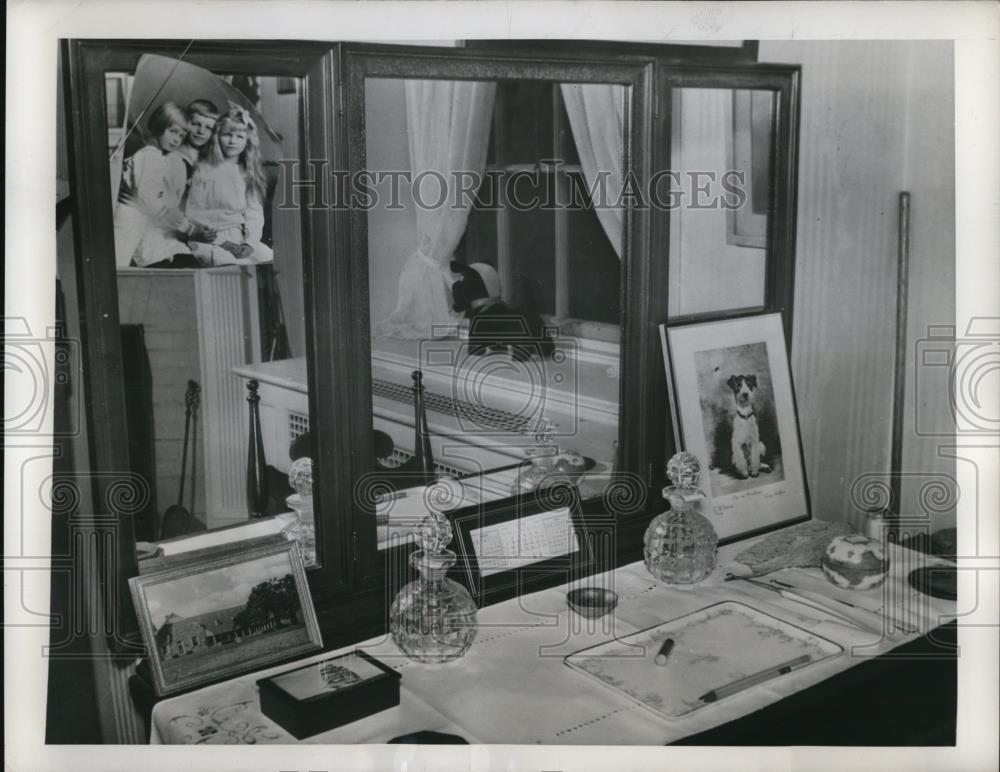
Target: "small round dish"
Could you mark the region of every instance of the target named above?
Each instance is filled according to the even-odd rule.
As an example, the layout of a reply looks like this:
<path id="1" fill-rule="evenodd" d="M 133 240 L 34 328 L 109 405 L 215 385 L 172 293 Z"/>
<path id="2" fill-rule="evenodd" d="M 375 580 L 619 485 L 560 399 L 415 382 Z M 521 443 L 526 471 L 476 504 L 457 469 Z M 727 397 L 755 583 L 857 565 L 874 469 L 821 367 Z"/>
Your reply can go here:
<path id="1" fill-rule="evenodd" d="M 615 608 L 618 602 L 618 595 L 610 590 L 593 587 L 585 587 L 572 590 L 567 593 L 567 601 L 570 608 L 578 614 L 587 618 L 599 618 Z"/>

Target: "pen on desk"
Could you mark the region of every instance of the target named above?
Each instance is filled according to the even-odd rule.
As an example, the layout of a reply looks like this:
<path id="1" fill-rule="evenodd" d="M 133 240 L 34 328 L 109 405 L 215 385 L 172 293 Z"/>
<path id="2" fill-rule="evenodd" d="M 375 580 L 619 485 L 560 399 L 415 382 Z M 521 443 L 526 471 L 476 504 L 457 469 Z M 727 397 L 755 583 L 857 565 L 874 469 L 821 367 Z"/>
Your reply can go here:
<path id="1" fill-rule="evenodd" d="M 782 590 L 782 594 L 789 599 L 824 610 L 831 615 L 839 617 L 856 626 L 878 633 L 882 631 L 886 624 L 883 614 L 899 629 L 905 633 L 912 633 L 915 629 L 909 623 L 901 619 L 889 609 L 885 609 L 880 613 L 835 597 L 828 597 L 819 593 L 804 589 L 794 588 L 787 590 Z M 784 583 L 780 583 L 782 587 L 792 587 Z"/>
<path id="2" fill-rule="evenodd" d="M 811 656 L 807 654 L 743 678 L 712 690 L 700 696 L 698 700 L 708 703 L 713 702 L 791 671 L 796 668 L 806 664 L 811 660 Z"/>
<path id="3" fill-rule="evenodd" d="M 669 656 L 674 646 L 674 640 L 670 638 L 666 638 L 662 644 L 654 660 L 656 666 L 662 666 L 666 665 Z"/>

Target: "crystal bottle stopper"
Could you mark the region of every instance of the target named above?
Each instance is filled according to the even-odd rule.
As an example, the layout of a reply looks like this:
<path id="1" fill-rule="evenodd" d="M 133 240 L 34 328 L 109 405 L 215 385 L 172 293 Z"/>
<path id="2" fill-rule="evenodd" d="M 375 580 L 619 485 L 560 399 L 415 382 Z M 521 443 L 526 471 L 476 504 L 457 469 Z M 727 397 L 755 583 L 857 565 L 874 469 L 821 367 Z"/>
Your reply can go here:
<path id="1" fill-rule="evenodd" d="M 288 477 L 289 483 L 296 493 L 304 497 L 312 494 L 313 479 L 312 464 L 312 460 L 308 457 L 300 457 L 291 463 Z"/>
<path id="2" fill-rule="evenodd" d="M 697 486 L 701 471 L 701 465 L 697 456 L 687 451 L 681 451 L 672 456 L 667 464 L 667 475 L 673 484 L 664 488 L 661 495 L 669 501 L 672 509 L 689 508 L 694 502 L 704 499 L 706 494 Z"/>

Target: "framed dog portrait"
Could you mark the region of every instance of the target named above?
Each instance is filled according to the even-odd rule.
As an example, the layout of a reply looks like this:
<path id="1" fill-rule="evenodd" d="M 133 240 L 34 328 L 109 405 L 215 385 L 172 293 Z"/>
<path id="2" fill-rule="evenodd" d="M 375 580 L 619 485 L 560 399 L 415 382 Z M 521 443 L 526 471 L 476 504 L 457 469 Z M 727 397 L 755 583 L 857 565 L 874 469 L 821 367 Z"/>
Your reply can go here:
<path id="1" fill-rule="evenodd" d="M 190 561 L 170 568 L 130 579 L 130 587 L 146 648 L 156 694 L 163 697 L 320 650 L 322 641 L 297 543 L 284 541 L 237 551 L 225 551 L 215 557 Z"/>
<path id="2" fill-rule="evenodd" d="M 774 313 L 675 326 L 660 326 L 674 419 L 676 447 L 694 453 L 702 462 L 702 472 L 699 485 L 708 496 L 701 509 L 712 522 L 721 541 L 733 541 L 810 518 L 795 402 L 781 315 Z"/>

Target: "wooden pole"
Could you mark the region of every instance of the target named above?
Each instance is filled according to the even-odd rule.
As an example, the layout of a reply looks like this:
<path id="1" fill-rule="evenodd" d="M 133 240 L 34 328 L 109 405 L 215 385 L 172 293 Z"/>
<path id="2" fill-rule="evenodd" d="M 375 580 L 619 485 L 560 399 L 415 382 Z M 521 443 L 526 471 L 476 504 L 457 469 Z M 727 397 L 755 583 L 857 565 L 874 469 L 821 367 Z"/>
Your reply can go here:
<path id="1" fill-rule="evenodd" d="M 896 334 L 894 378 L 890 474 L 891 500 L 889 506 L 890 531 L 898 534 L 901 504 L 903 436 L 905 397 L 908 302 L 909 259 L 910 249 L 910 192 L 903 191 L 899 194 L 898 219 Z"/>

